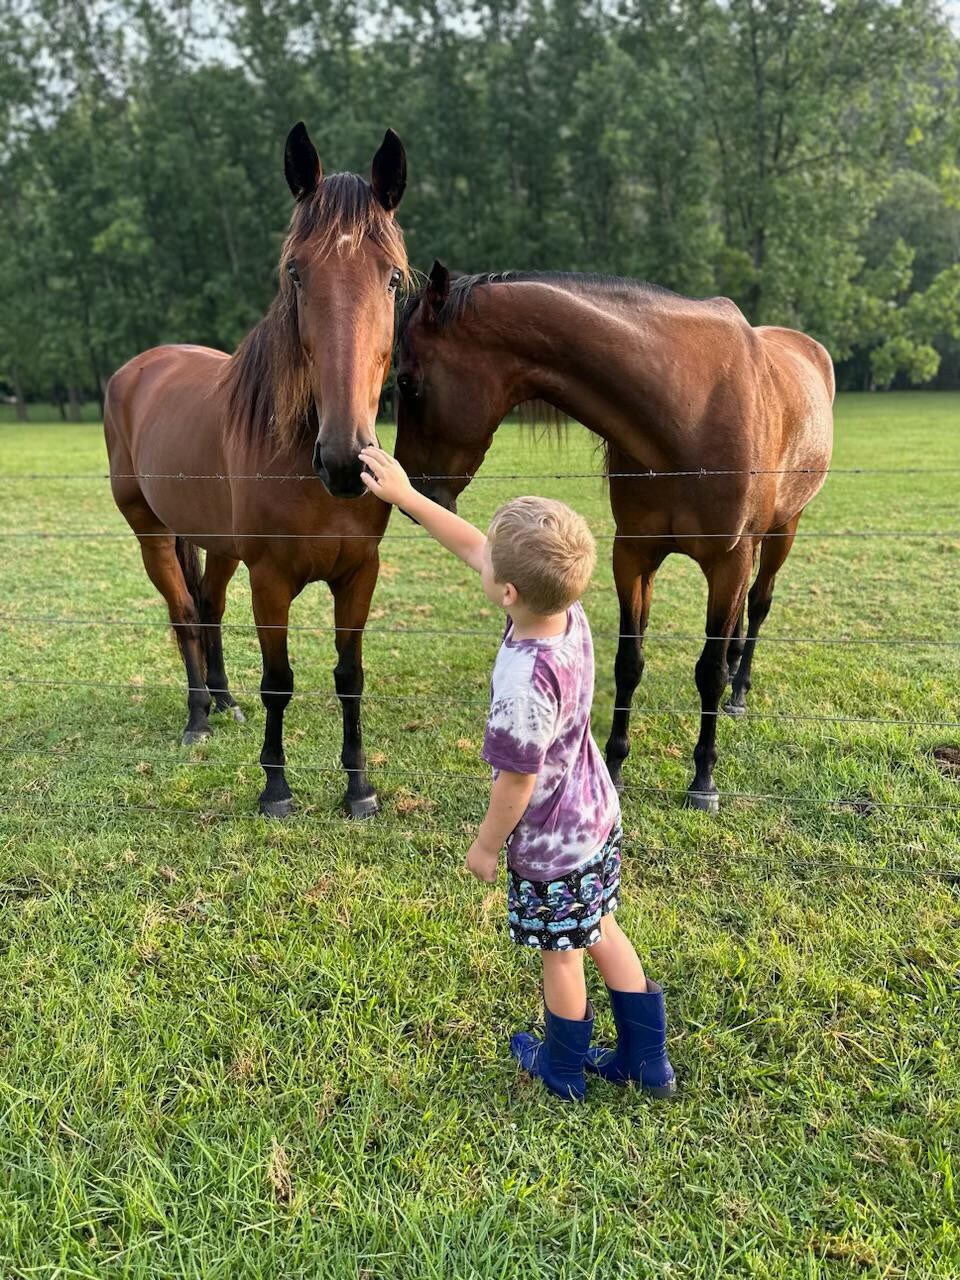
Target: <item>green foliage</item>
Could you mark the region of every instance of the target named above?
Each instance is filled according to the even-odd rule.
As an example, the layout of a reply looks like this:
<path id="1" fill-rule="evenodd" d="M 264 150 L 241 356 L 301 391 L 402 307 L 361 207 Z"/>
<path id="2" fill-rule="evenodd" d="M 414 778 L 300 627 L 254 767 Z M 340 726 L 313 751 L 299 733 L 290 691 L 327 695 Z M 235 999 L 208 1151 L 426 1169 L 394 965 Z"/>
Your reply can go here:
<path id="1" fill-rule="evenodd" d="M 458 270 L 549 267 L 642 276 L 692 295 L 729 294 L 754 322 L 798 325 L 825 342 L 841 365 L 841 380 L 863 386 L 933 377 L 939 352 L 955 377 L 952 271 L 960 260 L 958 41 L 933 0 L 764 0 L 625 0 L 624 5 L 537 0 L 525 5 L 406 2 L 386 9 L 367 0 L 302 2 L 94 0 L 0 0 L 0 292 L 0 379 L 23 395 L 57 398 L 98 391 L 114 368 L 138 350 L 161 341 L 194 341 L 231 349 L 267 304 L 289 203 L 281 166 L 283 137 L 296 118 L 308 121 L 326 167 L 365 170 L 385 124 L 396 126 L 409 148 L 411 186 L 401 214 L 415 265 L 424 270 L 436 255 Z"/>
<path id="2" fill-rule="evenodd" d="M 926 382 L 936 374 L 939 364 L 939 355 L 931 346 L 913 341 L 905 335 L 898 335 L 885 341 L 871 353 L 871 362 L 877 382 L 885 386 L 891 383 L 898 372 L 904 372 L 911 382 Z"/>

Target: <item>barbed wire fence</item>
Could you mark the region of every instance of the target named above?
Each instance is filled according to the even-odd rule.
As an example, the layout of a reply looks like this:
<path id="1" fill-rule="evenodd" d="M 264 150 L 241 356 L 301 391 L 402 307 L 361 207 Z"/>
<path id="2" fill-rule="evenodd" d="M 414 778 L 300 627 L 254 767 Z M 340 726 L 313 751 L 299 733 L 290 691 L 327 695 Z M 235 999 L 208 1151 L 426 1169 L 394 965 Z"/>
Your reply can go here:
<path id="1" fill-rule="evenodd" d="M 868 814 L 960 813 L 958 802 L 884 801 L 857 795 L 834 798 L 799 794 L 721 790 L 721 799 L 802 809 Z M 614 472 L 605 477 L 648 481 L 668 479 L 701 480 L 713 477 L 800 475 L 890 476 L 960 475 L 960 467 L 834 467 L 823 469 L 797 468 Z M 960 883 L 960 866 L 915 867 L 888 863 L 881 866 L 838 860 L 789 859 L 709 850 L 699 850 L 697 857 L 754 861 L 769 866 L 789 866 L 804 874 L 899 875 Z M 947 636 L 761 635 L 758 644 L 797 646 L 960 649 L 960 640 Z M 42 813 L 126 812 L 199 822 L 259 819 L 237 810 L 150 804 L 112 804 L 106 812 L 101 802 L 75 800 L 43 806 Z M 743 720 L 959 730 L 960 720 L 818 714 L 750 709 Z M 168 681 L 39 678 L 0 670 L 0 686 L 14 689 L 79 688 L 137 693 L 149 690 L 184 692 L 184 684 Z M 0 629 L 53 626 L 135 630 L 170 627 L 168 619 L 0 613 Z M 139 753 L 128 757 L 83 751 L 83 763 L 134 769 L 264 770 L 260 762 L 173 758 Z M 217 545 L 218 540 L 307 538 L 344 540 L 430 541 L 425 531 L 362 535 L 334 533 L 238 532 L 230 530 L 178 534 L 189 540 Z M 98 541 L 171 536 L 167 533 L 134 534 L 126 529 L 0 529 L 0 542 Z M 112 477 L 119 479 L 248 483 L 319 483 L 314 474 L 130 473 Z M 800 529 L 792 536 L 816 539 L 958 539 L 960 529 L 880 529 Z M 372 764 L 367 771 L 373 775 L 422 781 L 442 778 L 458 785 L 487 783 L 489 775 L 461 770 Z M 417 481 L 526 481 L 604 479 L 599 473 L 550 471 L 417 476 Z M 364 628 L 338 628 L 394 637 L 496 637 L 494 629 L 372 625 Z M 362 695 L 365 703 L 414 704 L 428 697 L 432 703 L 484 707 L 486 698 L 378 691 Z M 110 481 L 106 472 L 0 472 L 0 484 Z M 0 756 L 63 761 L 73 758 L 63 745 L 0 742 Z M 674 540 L 764 538 L 790 535 L 743 530 L 722 532 L 682 531 L 668 535 Z M 701 717 L 701 707 L 615 708 L 644 719 Z M 627 783 L 625 793 L 672 800 L 685 794 L 679 788 Z M 288 772 L 344 773 L 338 762 L 307 759 L 285 765 Z M 655 630 L 643 634 L 645 640 L 704 643 L 705 635 Z M 283 629 L 307 635 L 334 635 L 334 625 L 292 624 Z M 214 622 L 195 625 L 249 632 L 271 629 L 254 623 Z M 635 534 L 597 534 L 602 541 L 663 539 L 662 532 Z M 337 700 L 333 689 L 295 690 L 297 698 Z M 689 857 L 689 851 L 644 845 L 647 855 Z M 0 819 L 42 821 L 42 814 L 0 812 Z M 594 634 L 607 639 L 641 638 L 636 633 L 599 631 Z M 232 692 L 256 697 L 260 691 L 233 685 Z"/>

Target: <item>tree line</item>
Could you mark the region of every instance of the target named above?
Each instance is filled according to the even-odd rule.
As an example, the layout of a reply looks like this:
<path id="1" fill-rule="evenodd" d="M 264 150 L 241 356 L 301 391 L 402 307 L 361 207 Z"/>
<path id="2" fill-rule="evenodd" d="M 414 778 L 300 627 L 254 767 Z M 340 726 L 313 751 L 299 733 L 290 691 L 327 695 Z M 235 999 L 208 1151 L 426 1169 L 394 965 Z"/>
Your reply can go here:
<path id="1" fill-rule="evenodd" d="M 641 277 L 694 296 L 728 294 L 753 322 L 802 327 L 826 344 L 837 362 L 840 386 L 960 385 L 960 188 L 957 36 L 934 0 L 665 0 L 384 3 L 380 0 L 0 0 L 0 385 L 26 415 L 30 398 L 54 399 L 70 417 L 132 353 L 162 341 L 191 341 L 231 350 L 264 310 L 275 289 L 275 265 L 290 206 L 282 171 L 282 142 L 293 121 L 306 119 L 326 169 L 364 170 L 386 124 L 397 129 L 407 146 L 410 182 L 401 213 L 413 265 L 426 270 L 435 255 L 457 270 L 560 268 Z"/>

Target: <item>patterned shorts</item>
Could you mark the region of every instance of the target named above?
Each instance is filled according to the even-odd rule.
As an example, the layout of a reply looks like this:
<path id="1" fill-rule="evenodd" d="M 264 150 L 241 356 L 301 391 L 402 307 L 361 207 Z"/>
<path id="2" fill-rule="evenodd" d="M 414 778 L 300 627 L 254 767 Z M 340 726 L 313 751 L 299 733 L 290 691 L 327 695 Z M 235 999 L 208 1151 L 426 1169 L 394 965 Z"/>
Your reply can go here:
<path id="1" fill-rule="evenodd" d="M 602 848 L 587 861 L 559 878 L 543 882 L 525 879 L 512 870 L 508 871 L 508 928 L 511 939 L 519 944 L 544 950 L 573 950 L 593 945 L 601 939 L 601 916 L 614 912 L 619 904 L 622 828 L 617 822 Z"/>

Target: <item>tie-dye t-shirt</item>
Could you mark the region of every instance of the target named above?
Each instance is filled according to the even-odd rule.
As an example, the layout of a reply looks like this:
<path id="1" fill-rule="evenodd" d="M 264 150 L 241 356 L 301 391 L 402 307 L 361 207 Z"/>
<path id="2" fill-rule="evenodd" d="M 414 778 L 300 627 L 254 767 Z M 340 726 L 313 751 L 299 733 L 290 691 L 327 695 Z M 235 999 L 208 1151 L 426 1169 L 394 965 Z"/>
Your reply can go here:
<path id="1" fill-rule="evenodd" d="M 531 802 L 507 843 L 509 867 L 530 880 L 547 880 L 565 874 L 594 855 L 602 846 L 619 814 L 619 800 L 590 729 L 590 716 L 594 687 L 594 663 L 592 639 L 585 612 L 578 602 L 568 610 L 566 631 L 556 637 L 515 640 L 510 622 L 495 663 L 491 685 L 491 708 L 481 757 L 496 770 L 538 775 Z"/>

